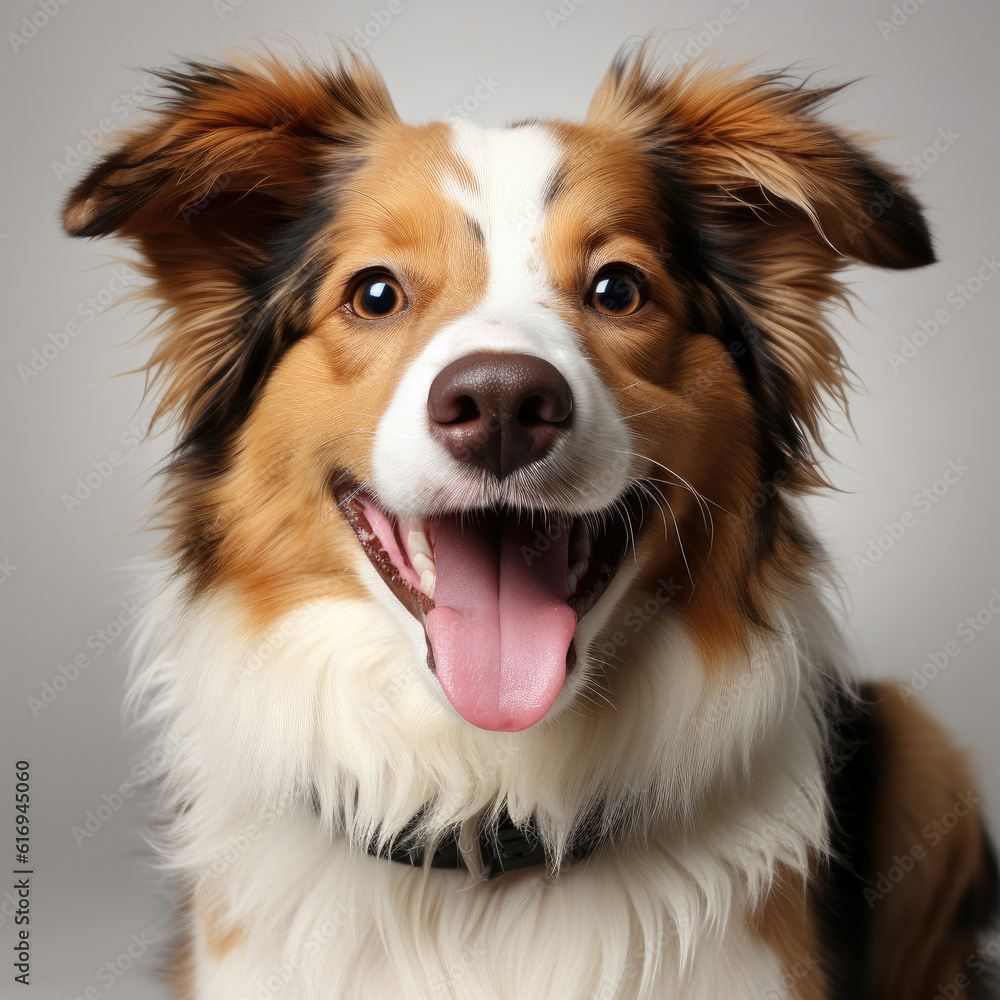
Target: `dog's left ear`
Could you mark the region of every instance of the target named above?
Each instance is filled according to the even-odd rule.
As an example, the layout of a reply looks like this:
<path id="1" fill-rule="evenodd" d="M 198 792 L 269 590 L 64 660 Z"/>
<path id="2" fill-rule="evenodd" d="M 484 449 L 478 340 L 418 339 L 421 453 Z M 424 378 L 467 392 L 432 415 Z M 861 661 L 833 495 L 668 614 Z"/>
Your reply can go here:
<path id="1" fill-rule="evenodd" d="M 834 253 L 885 268 L 912 268 L 935 262 L 929 230 L 918 205 L 897 173 L 865 152 L 856 141 L 813 116 L 816 109 L 840 88 L 809 89 L 776 73 L 744 77 L 738 69 L 696 65 L 669 76 L 651 67 L 644 46 L 636 52 L 620 54 L 595 95 L 587 118 L 601 127 L 626 131 L 654 159 L 659 175 L 715 211 L 718 223 L 751 223 L 739 209 L 752 206 L 763 239 L 767 237 L 766 226 L 781 225 L 781 210 L 794 209 L 808 217 L 818 236 Z M 728 206 L 735 211 L 732 220 L 722 219 Z"/>

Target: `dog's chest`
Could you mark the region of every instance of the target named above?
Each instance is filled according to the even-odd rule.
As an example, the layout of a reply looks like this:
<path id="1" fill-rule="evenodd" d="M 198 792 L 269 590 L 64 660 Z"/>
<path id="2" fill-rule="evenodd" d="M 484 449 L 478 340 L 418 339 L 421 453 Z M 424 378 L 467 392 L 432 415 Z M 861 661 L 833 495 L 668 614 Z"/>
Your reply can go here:
<path id="1" fill-rule="evenodd" d="M 274 996 L 277 989 L 285 1000 L 651 1000 L 716 1000 L 720 997 L 780 1000 L 793 996 L 784 970 L 771 950 L 747 930 L 737 911 L 713 927 L 693 888 L 680 875 L 661 868 L 621 863 L 588 863 L 552 882 L 530 869 L 486 883 L 470 883 L 464 873 L 419 871 L 327 848 L 326 863 L 310 869 L 319 858 L 304 842 L 285 841 L 285 858 L 257 859 L 250 896 L 268 902 L 273 912 L 287 915 L 278 934 L 246 913 L 240 938 L 223 951 L 209 928 L 195 920 L 195 994 L 224 1000 Z"/>

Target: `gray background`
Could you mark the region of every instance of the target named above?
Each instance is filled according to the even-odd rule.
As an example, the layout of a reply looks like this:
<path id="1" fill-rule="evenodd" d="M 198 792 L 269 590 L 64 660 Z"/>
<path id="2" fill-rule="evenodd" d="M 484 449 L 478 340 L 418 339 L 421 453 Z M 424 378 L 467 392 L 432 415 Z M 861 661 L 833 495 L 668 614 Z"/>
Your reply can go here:
<path id="1" fill-rule="evenodd" d="M 24 756 L 33 762 L 33 995 L 56 1000 L 83 997 L 147 998 L 165 995 L 148 973 L 167 936 L 166 907 L 144 870 L 135 796 L 127 799 L 79 846 L 71 831 L 116 794 L 143 746 L 121 732 L 122 636 L 99 653 L 100 631 L 116 621 L 131 590 L 127 564 L 146 550 L 151 539 L 130 527 L 149 499 L 144 476 L 167 445 L 162 439 L 131 449 L 128 429 L 143 426 L 140 376 L 109 377 L 139 365 L 145 350 L 122 347 L 145 323 L 141 308 L 121 304 L 91 317 L 87 301 L 121 299 L 110 261 L 122 247 L 68 241 L 57 228 L 57 206 L 96 154 L 87 144 L 107 128 L 136 121 L 130 90 L 143 82 L 141 69 L 283 31 L 314 46 L 317 30 L 353 37 L 387 1 L 325 2 L 313 0 L 177 0 L 157 4 L 111 0 L 5 0 L 0 18 L 2 31 L 23 34 L 25 17 L 43 24 L 25 44 L 0 40 L 5 120 L 0 251 L 6 332 L 0 344 L 4 446 L 0 585 L 5 659 L 0 771 L 0 871 L 13 866 L 12 799 L 14 761 Z M 996 556 L 996 312 L 1000 281 L 987 282 L 958 310 L 948 300 L 1000 247 L 996 224 L 996 46 L 1000 8 L 967 0 L 905 0 L 890 32 L 877 23 L 893 16 L 893 1 L 851 2 L 564 0 L 562 21 L 557 0 L 527 0 L 479 5 L 457 0 L 396 0 L 398 10 L 366 46 L 384 74 L 404 118 L 436 118 L 472 94 L 481 75 L 499 84 L 471 116 L 487 125 L 530 114 L 580 116 L 617 45 L 630 35 L 669 27 L 677 44 L 710 42 L 711 51 L 819 72 L 821 80 L 865 78 L 836 101 L 832 119 L 881 134 L 881 154 L 919 176 L 914 187 L 929 208 L 943 262 L 927 270 L 898 274 L 859 270 L 851 275 L 862 305 L 838 321 L 864 391 L 852 401 L 856 438 L 842 417 L 830 437 L 832 474 L 845 493 L 815 502 L 816 517 L 844 576 L 849 631 L 865 672 L 906 677 L 955 637 L 959 623 L 986 606 L 1000 579 Z M 989 622 L 927 686 L 925 701 L 975 753 L 994 827 L 1000 829 L 1000 743 L 997 718 L 999 625 Z M 861 571 L 854 557 L 908 511 L 912 524 L 877 563 Z M 940 330 L 897 372 L 887 356 L 944 309 Z M 73 319 L 80 329 L 27 384 L 18 371 Z M 90 664 L 43 709 L 28 704 L 81 653 Z M 968 469 L 923 513 L 913 496 L 938 481 L 951 462 Z M 10 977 L 11 920 L 1 930 L 0 996 L 26 996 Z M 89 497 L 69 510 L 65 498 L 92 471 L 102 480 Z M 937 137 L 940 149 L 914 164 Z M 1 898 L 11 876 L 0 876 Z"/>

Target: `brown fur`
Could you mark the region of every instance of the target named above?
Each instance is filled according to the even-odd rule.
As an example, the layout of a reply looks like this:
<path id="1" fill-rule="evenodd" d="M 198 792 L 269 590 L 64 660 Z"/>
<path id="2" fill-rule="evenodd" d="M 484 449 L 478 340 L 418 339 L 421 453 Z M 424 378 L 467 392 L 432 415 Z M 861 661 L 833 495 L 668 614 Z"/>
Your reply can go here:
<path id="1" fill-rule="evenodd" d="M 961 986 L 961 997 L 972 980 L 966 961 L 976 951 L 975 931 L 959 927 L 959 908 L 984 892 L 989 876 L 975 781 L 966 752 L 957 748 L 942 726 L 911 699 L 905 699 L 893 684 L 873 685 L 878 754 L 878 771 L 873 822 L 873 880 L 883 876 L 889 881 L 874 884 L 877 895 L 868 897 L 872 908 L 876 975 L 872 996 L 878 1000 L 932 1000 L 941 984 Z"/>
<path id="2" fill-rule="evenodd" d="M 247 297 L 238 280 L 243 269 L 260 263 L 268 223 L 295 215 L 322 194 L 322 176 L 338 167 L 372 131 L 396 118 L 382 81 L 356 59 L 327 74 L 299 71 L 271 54 L 254 57 L 236 55 L 226 67 L 190 66 L 190 71 L 160 74 L 175 94 L 154 121 L 122 139 L 118 148 L 71 191 L 64 214 L 67 231 L 78 236 L 103 235 L 112 231 L 139 244 L 155 284 L 149 291 L 170 310 L 149 369 L 167 381 L 160 391 L 158 414 L 177 416 L 184 431 L 196 421 L 205 398 L 199 390 L 222 367 L 237 342 L 229 328 L 241 320 Z"/>
<path id="3" fill-rule="evenodd" d="M 822 946 L 817 935 L 814 915 L 811 909 L 809 887 L 802 878 L 783 870 L 777 877 L 765 904 L 756 915 L 752 927 L 753 932 L 769 944 L 779 959 L 783 974 L 781 982 L 775 984 L 775 996 L 783 985 L 796 1000 L 824 1000 L 828 996 L 823 968 Z"/>
<path id="4" fill-rule="evenodd" d="M 738 514 L 756 485 L 766 479 L 758 457 L 753 405 L 725 348 L 714 337 L 693 337 L 678 318 L 684 315 L 684 293 L 661 250 L 669 242 L 670 220 L 647 211 L 655 197 L 655 178 L 630 137 L 598 124 L 560 127 L 567 151 L 561 190 L 552 206 L 546 229 L 549 264 L 564 316 L 582 335 L 588 352 L 606 384 L 612 388 L 638 442 L 640 456 L 623 456 L 640 468 L 661 508 L 652 512 L 644 543 L 649 553 L 643 585 L 655 591 L 658 577 L 671 578 L 683 588 L 675 599 L 698 637 L 715 653 L 741 639 L 745 623 L 714 610 L 721 595 L 714 581 L 715 576 L 742 587 L 746 577 L 737 570 L 747 525 Z M 583 306 L 584 292 L 603 263 L 630 262 L 647 274 L 651 297 L 644 307 L 628 318 L 606 317 Z M 613 171 L 618 179 L 613 198 L 602 197 L 606 177 Z M 690 585 L 698 579 L 697 598 Z"/>
<path id="5" fill-rule="evenodd" d="M 332 497 L 336 477 L 370 478 L 372 439 L 401 373 L 442 325 L 470 310 L 487 285 L 488 267 L 481 233 L 439 190 L 438 170 L 468 189 L 477 181 L 452 153 L 445 125 L 404 126 L 374 70 L 355 56 L 323 71 L 295 68 L 267 54 L 163 75 L 174 96 L 72 191 L 65 209 L 66 230 L 77 236 L 120 235 L 137 244 L 164 314 L 150 368 L 159 392 L 158 417 L 176 422 L 182 441 L 169 471 L 166 504 L 171 555 L 192 578 L 192 593 L 223 586 L 239 589 L 249 628 L 263 630 L 297 604 L 320 595 L 365 596 L 355 565 L 358 542 Z M 622 456 L 643 478 L 654 502 L 640 539 L 640 588 L 654 592 L 664 578 L 682 586 L 672 603 L 711 664 L 772 622 L 770 606 L 816 570 L 818 556 L 788 501 L 822 483 L 814 455 L 827 406 L 844 396 L 846 372 L 824 310 L 844 297 L 836 272 L 853 259 L 888 267 L 914 267 L 934 259 L 920 211 L 894 172 L 814 114 L 832 90 L 811 90 L 780 77 L 703 66 L 663 79 L 642 49 L 614 64 L 583 124 L 547 123 L 566 148 L 540 246 L 554 289 L 552 304 L 573 328 L 635 435 L 640 456 Z M 963 895 L 985 876 L 978 823 L 968 818 L 875 908 L 879 999 L 927 1000 L 930 981 L 956 975 L 972 941 L 951 928 Z M 876 863 L 887 867 L 971 782 L 966 762 L 933 722 L 886 687 L 877 711 L 880 752 Z M 812 960 L 820 945 L 805 885 L 779 880 L 752 929 L 775 949 L 800 1000 L 823 1000 L 827 987 Z M 646 276 L 649 301 L 631 316 L 605 316 L 586 306 L 586 293 L 601 265 L 628 262 Z M 344 307 L 357 272 L 376 265 L 393 271 L 411 308 L 376 321 L 362 321 Z M 205 948 L 221 957 L 242 939 L 215 903 L 199 899 L 190 919 Z"/>
<path id="6" fill-rule="evenodd" d="M 329 473 L 348 468 L 359 483 L 370 478 L 369 450 L 378 416 L 385 408 L 408 358 L 419 350 L 441 324 L 465 312 L 485 282 L 484 260 L 459 211 L 428 189 L 428 172 L 421 161 L 444 155 L 441 127 L 410 128 L 398 126 L 366 147 L 370 159 L 351 179 L 352 200 L 339 216 L 329 243 L 347 248 L 323 275 L 310 325 L 311 334 L 291 347 L 268 381 L 257 405 L 241 431 L 231 472 L 201 503 L 211 505 L 225 529 L 217 551 L 215 583 L 239 585 L 264 626 L 307 596 L 334 592 L 341 596 L 361 596 L 361 583 L 347 570 L 357 541 L 329 494 Z M 407 297 L 419 297 L 424 310 L 417 323 L 392 316 L 373 325 L 343 310 L 350 277 L 373 259 L 389 259 L 404 278 Z M 415 169 L 404 177 L 397 171 L 404 149 Z M 449 251 L 463 246 L 462 267 L 453 266 Z"/>
<path id="7" fill-rule="evenodd" d="M 215 959 L 222 959 L 246 938 L 246 930 L 241 925 L 232 923 L 228 917 L 225 903 L 203 894 L 196 902 L 192 918 L 195 922 L 194 936 L 202 942 L 205 948 Z"/>
<path id="8" fill-rule="evenodd" d="M 343 553 L 355 540 L 330 503 L 329 476 L 345 468 L 360 483 L 369 476 L 368 447 L 399 373 L 441 324 L 471 307 L 485 284 L 487 266 L 476 234 L 436 185 L 435 167 L 467 186 L 476 182 L 452 155 L 444 126 L 402 126 L 376 73 L 354 57 L 320 75 L 289 67 L 272 55 L 167 76 L 177 95 L 155 122 L 132 135 L 69 196 L 66 228 L 84 236 L 113 230 L 138 242 L 169 315 L 150 368 L 165 381 L 158 412 L 175 416 L 184 435 L 238 407 L 242 341 L 263 310 L 277 328 L 299 331 L 290 347 L 263 344 L 275 357 L 248 415 L 201 458 L 192 448 L 174 465 L 169 503 L 174 550 L 195 574 L 196 587 L 238 582 L 263 628 L 297 602 L 319 592 L 356 593 Z M 583 125 L 551 124 L 568 150 L 547 220 L 544 252 L 564 317 L 574 325 L 632 427 L 645 457 L 622 456 L 640 468 L 660 509 L 647 523 L 644 586 L 671 577 L 684 588 L 676 603 L 711 662 L 769 620 L 769 595 L 788 590 L 815 559 L 780 494 L 809 487 L 817 481 L 809 452 L 761 450 L 767 416 L 752 399 L 725 345 L 688 322 L 697 313 L 710 320 L 716 307 L 708 289 L 673 267 L 676 205 L 663 190 L 662 161 L 682 150 L 677 181 L 700 204 L 698 223 L 732 234 L 722 249 L 750 277 L 744 284 L 710 276 L 758 328 L 778 369 L 775 384 L 760 386 L 769 407 L 814 434 L 828 394 L 842 393 L 842 360 L 822 317 L 821 303 L 840 294 L 832 275 L 845 262 L 826 242 L 834 232 L 846 253 L 892 267 L 908 263 L 895 217 L 908 206 L 902 201 L 865 232 L 848 240 L 846 219 L 863 209 L 868 174 L 900 191 L 895 176 L 809 114 L 825 95 L 785 85 L 776 77 L 741 78 L 731 71 L 706 69 L 659 81 L 641 51 L 608 74 Z M 347 282 L 355 270 L 380 260 L 391 264 L 415 308 L 372 325 L 343 310 Z M 585 288 L 602 261 L 629 260 L 649 277 L 650 301 L 631 318 L 605 317 L 584 306 Z M 283 220 L 306 218 L 318 203 L 336 210 L 307 237 L 303 259 L 315 275 L 308 290 L 267 271 L 267 235 Z M 245 277 L 262 269 L 270 290 L 266 301 L 250 302 Z M 609 199 L 604 178 L 614 175 L 617 183 Z"/>
<path id="9" fill-rule="evenodd" d="M 920 215 L 895 174 L 810 113 L 831 93 L 787 86 L 778 76 L 744 77 L 734 70 L 701 67 L 667 80 L 657 76 L 643 47 L 629 60 L 617 63 L 596 93 L 584 126 L 557 126 L 568 152 L 548 224 L 550 263 L 565 308 L 626 414 L 649 459 L 643 472 L 678 519 L 647 528 L 645 544 L 653 550 L 643 583 L 654 591 L 659 578 L 672 577 L 685 588 L 677 604 L 710 663 L 744 639 L 747 616 L 756 625 L 769 625 L 768 596 L 794 585 L 817 558 L 781 496 L 820 485 L 811 450 L 829 399 L 844 400 L 845 372 L 840 350 L 825 321 L 823 305 L 844 295 L 834 276 L 850 256 L 887 266 L 907 266 L 933 259 L 922 225 L 901 219 L 908 210 Z M 764 429 L 725 346 L 716 339 L 691 340 L 694 329 L 680 321 L 695 306 L 710 314 L 704 288 L 677 274 L 674 205 L 664 202 L 657 165 L 672 159 L 675 185 L 700 204 L 699 226 L 726 231 L 726 252 L 748 277 L 741 284 L 722 277 L 718 283 L 753 323 L 779 367 L 775 401 L 806 434 L 799 452 L 787 450 L 779 461 L 759 449 Z M 607 260 L 624 260 L 641 267 L 649 277 L 650 302 L 626 320 L 589 313 L 578 306 L 587 277 Z M 895 210 L 881 209 L 878 225 L 864 212 L 881 186 L 893 190 Z M 760 559 L 761 509 L 774 521 L 767 559 Z M 661 213 L 649 213 L 649 203 L 660 203 Z M 616 177 L 610 198 L 605 179 Z"/>
<path id="10" fill-rule="evenodd" d="M 177 917 L 180 933 L 175 936 L 163 960 L 156 968 L 155 975 L 166 984 L 174 1000 L 192 1000 L 194 988 L 194 968 L 192 935 L 189 919 L 190 905 L 190 893 L 178 908 Z"/>

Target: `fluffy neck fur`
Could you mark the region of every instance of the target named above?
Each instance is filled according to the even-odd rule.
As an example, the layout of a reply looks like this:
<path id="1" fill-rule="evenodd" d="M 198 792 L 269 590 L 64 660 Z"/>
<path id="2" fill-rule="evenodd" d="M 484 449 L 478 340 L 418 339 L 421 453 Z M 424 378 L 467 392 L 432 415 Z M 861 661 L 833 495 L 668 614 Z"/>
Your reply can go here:
<path id="1" fill-rule="evenodd" d="M 310 911 L 318 922 L 332 900 L 350 900 L 353 941 L 360 950 L 383 947 L 422 997 L 441 968 L 480 944 L 467 932 L 486 906 L 520 907 L 540 922 L 548 907 L 565 907 L 580 879 L 603 880 L 609 907 L 620 919 L 588 925 L 597 965 L 573 972 L 576 996 L 590 995 L 605 980 L 619 984 L 609 997 L 642 996 L 663 961 L 679 977 L 728 933 L 739 933 L 781 871 L 806 874 L 827 846 L 821 701 L 827 672 L 843 662 L 829 615 L 816 592 L 800 591 L 774 607 L 775 631 L 757 642 L 742 664 L 703 664 L 676 617 L 664 612 L 629 641 L 628 666 L 607 674 L 607 702 L 589 702 L 517 735 L 479 731 L 459 721 L 437 700 L 407 637 L 375 602 L 321 600 L 300 608 L 261 635 L 248 630 L 237 602 L 227 593 L 186 604 L 180 580 L 164 587 L 147 610 L 132 693 L 162 733 L 163 814 L 172 816 L 161 841 L 162 862 L 188 886 L 223 894 L 229 918 L 285 940 Z M 602 806 L 612 839 L 599 855 L 546 881 L 542 872 L 517 873 L 487 885 L 462 872 L 421 871 L 363 856 L 369 844 L 385 844 L 421 812 L 421 836 L 430 842 L 461 824 L 479 824 L 503 801 L 516 821 L 533 815 L 556 865 L 577 825 Z M 497 970 L 522 946 L 520 923 L 501 920 L 489 948 Z M 432 933 L 435 949 L 420 949 L 419 940 Z M 466 926 L 450 909 L 460 897 Z"/>

